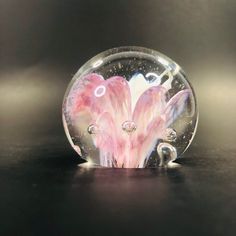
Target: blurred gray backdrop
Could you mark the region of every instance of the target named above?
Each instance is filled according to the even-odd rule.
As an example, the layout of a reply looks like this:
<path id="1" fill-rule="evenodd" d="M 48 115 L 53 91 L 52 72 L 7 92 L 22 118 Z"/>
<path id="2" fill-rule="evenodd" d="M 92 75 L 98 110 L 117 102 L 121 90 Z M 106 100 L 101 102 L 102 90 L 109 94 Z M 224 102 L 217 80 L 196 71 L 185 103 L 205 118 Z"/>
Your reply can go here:
<path id="1" fill-rule="evenodd" d="M 168 0 L 164 1 L 152 0 L 143 1 L 127 0 L 114 1 L 72 0 L 67 1 L 59 0 L 0 0 L 0 111 L 1 135 L 15 137 L 20 135 L 22 139 L 34 137 L 38 135 L 56 132 L 62 133 L 61 116 L 61 104 L 66 87 L 73 75 L 83 63 L 93 56 L 102 51 L 113 47 L 125 45 L 135 45 L 155 49 L 169 56 L 183 67 L 195 89 L 198 101 L 200 113 L 199 127 L 194 143 L 199 143 L 203 145 L 217 145 L 227 148 L 233 145 L 236 137 L 235 123 L 236 113 L 236 80 L 235 76 L 236 68 L 236 30 L 235 26 L 236 18 L 236 2 L 232 0 L 184 0 L 180 1 Z"/>

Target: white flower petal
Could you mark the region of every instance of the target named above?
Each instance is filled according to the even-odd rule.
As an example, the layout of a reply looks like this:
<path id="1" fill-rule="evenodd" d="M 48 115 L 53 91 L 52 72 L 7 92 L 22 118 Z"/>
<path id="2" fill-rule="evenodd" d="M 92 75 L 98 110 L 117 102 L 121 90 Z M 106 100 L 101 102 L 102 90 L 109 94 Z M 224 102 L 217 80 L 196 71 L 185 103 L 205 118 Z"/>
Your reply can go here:
<path id="1" fill-rule="evenodd" d="M 128 83 L 130 88 L 131 96 L 132 111 L 133 113 L 136 104 L 140 96 L 148 89 L 153 86 L 157 86 L 159 85 L 161 81 L 158 75 L 156 75 L 156 79 L 150 82 L 146 80 L 144 76 L 140 73 L 138 73 L 133 76 Z M 155 73 L 150 74 L 150 72 L 148 76 L 152 75 Z"/>

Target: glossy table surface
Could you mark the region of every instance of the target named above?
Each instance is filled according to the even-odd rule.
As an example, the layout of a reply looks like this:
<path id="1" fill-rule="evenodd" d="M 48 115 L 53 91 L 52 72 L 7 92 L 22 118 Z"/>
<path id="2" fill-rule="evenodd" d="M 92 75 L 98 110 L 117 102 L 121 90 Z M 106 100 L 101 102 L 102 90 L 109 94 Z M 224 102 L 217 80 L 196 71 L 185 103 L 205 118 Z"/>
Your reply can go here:
<path id="1" fill-rule="evenodd" d="M 143 169 L 119 169 L 89 168 L 77 166 L 81 161 L 73 154 L 64 137 L 50 135 L 38 139 L 37 143 L 33 140 L 19 140 L 16 144 L 1 141 L 0 181 L 2 190 L 0 195 L 1 205 L 1 227 L 2 235 L 85 235 L 127 235 L 233 235 L 236 231 L 235 221 L 236 195 L 235 149 L 229 150 L 193 145 L 183 159 L 178 160 L 179 164 L 171 168 Z"/>

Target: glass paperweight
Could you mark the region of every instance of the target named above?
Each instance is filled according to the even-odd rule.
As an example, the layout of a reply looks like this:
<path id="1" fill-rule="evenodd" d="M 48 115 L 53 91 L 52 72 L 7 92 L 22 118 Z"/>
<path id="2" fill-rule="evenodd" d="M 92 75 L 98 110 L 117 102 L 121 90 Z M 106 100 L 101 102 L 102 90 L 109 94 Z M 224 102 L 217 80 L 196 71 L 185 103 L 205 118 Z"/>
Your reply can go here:
<path id="1" fill-rule="evenodd" d="M 65 132 L 72 147 L 82 158 L 90 162 L 106 167 L 131 168 L 139 168 L 164 166 L 178 158 L 189 146 L 194 136 L 197 126 L 198 114 L 194 92 L 183 71 L 178 64 L 162 54 L 154 50 L 138 47 L 121 47 L 108 50 L 96 56 L 83 65 L 74 76 L 66 91 L 63 104 L 63 121 Z"/>

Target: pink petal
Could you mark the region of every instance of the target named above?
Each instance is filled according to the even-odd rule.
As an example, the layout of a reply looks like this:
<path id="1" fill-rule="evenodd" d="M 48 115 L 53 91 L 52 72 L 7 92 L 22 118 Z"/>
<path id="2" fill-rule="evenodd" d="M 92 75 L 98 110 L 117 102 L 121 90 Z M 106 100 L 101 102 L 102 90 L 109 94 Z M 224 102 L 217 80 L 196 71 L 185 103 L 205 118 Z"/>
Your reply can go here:
<path id="1" fill-rule="evenodd" d="M 114 166 L 118 167 L 122 167 L 124 166 L 126 161 L 129 156 L 129 149 L 127 148 L 129 145 L 129 141 L 127 140 L 128 136 L 121 132 L 119 132 L 119 128 L 115 125 L 114 121 L 110 114 L 111 113 L 105 112 L 96 120 L 96 124 L 97 124 L 99 128 L 99 132 L 93 136 L 94 141 L 96 146 L 100 149 L 100 157 L 101 165 L 108 166 L 112 166 L 108 165 L 108 161 L 113 164 L 111 165 Z"/>
<path id="2" fill-rule="evenodd" d="M 165 115 L 166 127 L 170 126 L 183 111 L 186 105 L 186 101 L 189 96 L 191 91 L 188 89 L 186 89 L 179 92 L 170 99 L 167 104 L 166 108 L 164 112 Z"/>
<path id="3" fill-rule="evenodd" d="M 120 124 L 121 120 L 124 121 L 124 119 L 128 119 L 131 115 L 131 98 L 129 86 L 126 80 L 122 77 L 118 76 L 114 76 L 106 80 L 94 89 L 91 94 L 91 106 L 92 112 L 94 112 L 98 114 L 105 112 L 109 112 L 114 119 L 116 124 Z"/>
<path id="4" fill-rule="evenodd" d="M 163 136 L 165 129 L 165 123 L 164 119 L 160 116 L 159 116 L 149 124 L 148 133 L 144 139 L 142 143 L 138 149 L 139 149 L 139 153 L 142 153 L 142 156 L 140 156 L 138 165 L 136 166 L 141 168 L 144 167 L 145 167 L 145 161 L 151 154 L 151 153 L 154 149 L 158 140 L 163 137 Z"/>
<path id="5" fill-rule="evenodd" d="M 164 110 L 166 105 L 166 99 L 165 95 L 166 89 L 161 86 L 153 86 L 147 90 L 141 95 L 136 104 L 133 115 L 133 120 L 137 125 L 137 131 L 141 133 L 145 132 L 147 129 L 149 123 L 158 116 L 160 116 Z"/>
<path id="6" fill-rule="evenodd" d="M 82 110 L 87 109 L 91 106 L 91 94 L 94 89 L 95 88 L 101 84 L 104 80 L 102 76 L 94 73 L 87 75 L 75 82 L 72 87 L 70 93 L 68 97 L 68 101 L 71 103 L 67 105 L 71 110 L 71 116 L 74 116 L 79 114 Z"/>
<path id="7" fill-rule="evenodd" d="M 162 115 L 166 105 L 165 97 L 166 89 L 161 86 L 153 86 L 144 92 L 141 96 L 137 102 L 133 115 L 133 121 L 136 123 L 137 127 L 136 131 L 131 135 L 132 149 L 133 154 L 132 155 L 132 162 L 131 160 L 132 165 L 140 166 L 140 163 L 143 164 L 146 157 L 148 157 L 155 146 L 157 140 L 162 136 L 163 132 L 164 120 L 163 122 Z"/>
<path id="8" fill-rule="evenodd" d="M 93 118 L 90 110 L 91 102 L 91 98 L 90 94 L 93 89 L 104 81 L 103 77 L 97 74 L 93 73 L 85 76 L 81 79 L 76 80 L 71 88 L 65 101 L 65 118 L 68 124 L 73 125 L 74 129 L 75 130 L 73 132 L 77 135 L 82 135 L 82 134 L 87 132 L 88 124 L 91 124 L 90 123 Z"/>
<path id="9" fill-rule="evenodd" d="M 111 116 L 108 112 L 104 112 L 98 117 L 96 121 L 96 125 L 98 126 L 98 130 L 96 134 L 92 134 L 92 136 L 95 146 L 99 148 L 100 152 L 100 164 L 104 166 L 112 166 L 114 161 L 113 159 L 114 153 L 114 151 L 116 147 L 116 139 L 114 131 L 115 127 L 115 125 Z"/>
<path id="10" fill-rule="evenodd" d="M 87 123 L 87 125 L 95 124 L 98 128 L 99 132 L 95 134 L 92 134 L 92 138 L 95 145 L 100 151 L 100 156 L 101 164 L 107 166 L 115 166 L 122 167 L 127 161 L 130 154 L 127 143 L 128 143 L 129 135 L 122 130 L 122 123 L 125 121 L 130 119 L 131 115 L 131 99 L 129 85 L 123 77 L 115 76 L 105 80 L 101 79 L 100 75 L 92 74 L 87 76 L 85 81 L 80 84 L 76 89 L 81 90 L 76 92 L 76 99 L 74 99 L 73 108 L 73 113 L 72 113 L 78 122 L 77 126 L 81 129 L 81 122 L 84 130 Z"/>

